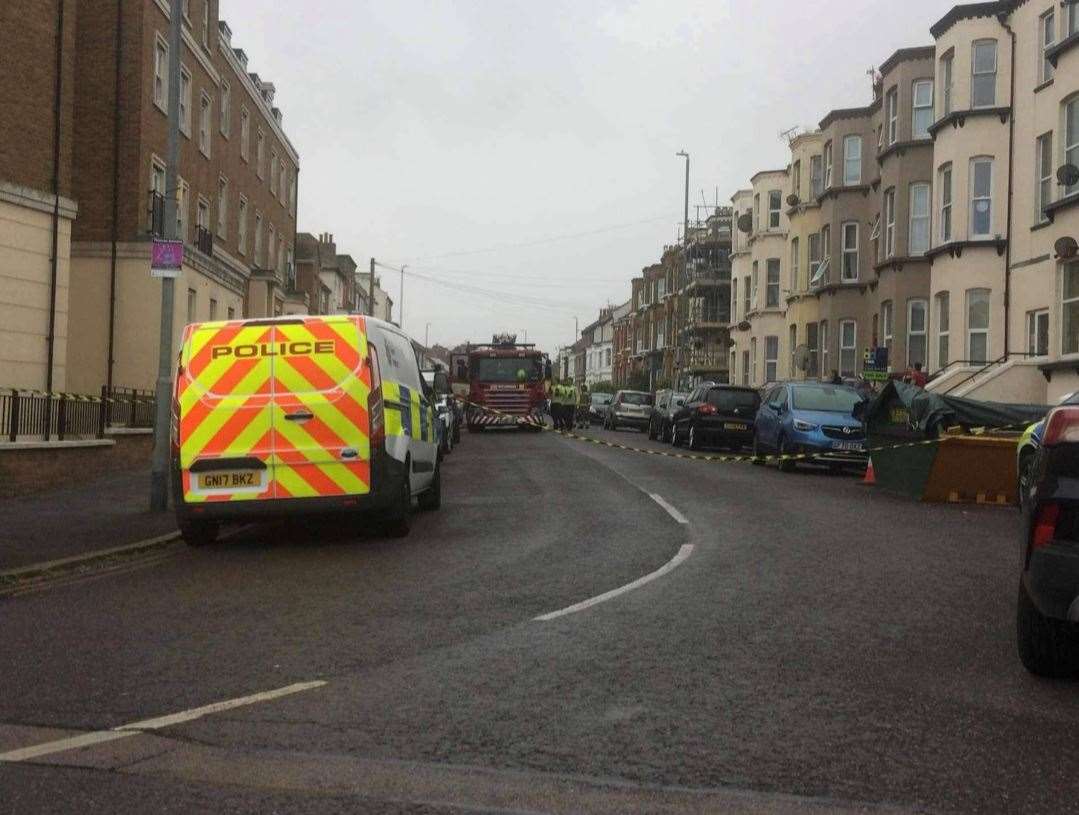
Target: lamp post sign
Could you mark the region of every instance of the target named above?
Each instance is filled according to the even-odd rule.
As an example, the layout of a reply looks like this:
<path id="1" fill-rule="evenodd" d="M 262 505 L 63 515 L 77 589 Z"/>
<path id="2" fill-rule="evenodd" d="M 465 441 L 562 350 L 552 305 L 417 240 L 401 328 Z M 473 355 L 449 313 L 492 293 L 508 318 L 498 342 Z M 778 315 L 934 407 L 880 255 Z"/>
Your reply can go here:
<path id="1" fill-rule="evenodd" d="M 184 252 L 184 245 L 182 240 L 153 240 L 151 251 L 151 267 L 150 271 L 151 277 L 160 278 L 178 278 L 182 267 Z"/>

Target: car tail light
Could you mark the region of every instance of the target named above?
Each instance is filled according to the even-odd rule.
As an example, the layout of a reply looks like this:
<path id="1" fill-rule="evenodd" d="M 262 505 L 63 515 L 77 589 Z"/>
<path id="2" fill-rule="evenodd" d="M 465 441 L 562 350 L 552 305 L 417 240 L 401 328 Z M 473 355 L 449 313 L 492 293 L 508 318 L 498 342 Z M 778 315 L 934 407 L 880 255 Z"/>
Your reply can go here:
<path id="1" fill-rule="evenodd" d="M 713 415 L 717 413 L 716 407 L 711 404 L 707 403 L 699 406 L 697 409 L 698 414 L 703 415 Z"/>
<path id="2" fill-rule="evenodd" d="M 1043 445 L 1049 447 L 1057 444 L 1070 443 L 1079 443 L 1079 407 L 1059 407 L 1050 412 L 1046 424 L 1046 428 L 1043 439 Z"/>
<path id="3" fill-rule="evenodd" d="M 1060 519 L 1061 511 L 1060 505 L 1056 503 L 1048 503 L 1039 507 L 1033 524 L 1032 547 L 1036 549 L 1046 547 L 1052 543 L 1056 536 L 1057 525 Z"/>
<path id="4" fill-rule="evenodd" d="M 370 440 L 372 448 L 384 446 L 386 437 L 385 432 L 384 409 L 381 382 L 380 368 L 377 350 L 373 344 L 368 343 L 368 354 L 366 363 L 371 370 L 371 388 L 368 400 L 368 409 L 370 425 Z"/>

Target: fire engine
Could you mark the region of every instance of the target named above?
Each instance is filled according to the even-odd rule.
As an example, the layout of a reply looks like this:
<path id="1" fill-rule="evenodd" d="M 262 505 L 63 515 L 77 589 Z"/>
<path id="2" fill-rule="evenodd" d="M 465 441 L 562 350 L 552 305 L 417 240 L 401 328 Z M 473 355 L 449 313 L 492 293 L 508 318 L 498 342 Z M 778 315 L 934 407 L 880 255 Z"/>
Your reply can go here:
<path id="1" fill-rule="evenodd" d="M 455 394 L 466 403 L 466 420 L 470 431 L 479 432 L 489 428 L 512 427 L 539 430 L 543 425 L 547 394 L 547 384 L 551 371 L 550 359 L 533 344 L 518 344 L 516 334 L 494 335 L 491 344 L 466 345 L 465 352 L 452 355 L 451 385 Z"/>

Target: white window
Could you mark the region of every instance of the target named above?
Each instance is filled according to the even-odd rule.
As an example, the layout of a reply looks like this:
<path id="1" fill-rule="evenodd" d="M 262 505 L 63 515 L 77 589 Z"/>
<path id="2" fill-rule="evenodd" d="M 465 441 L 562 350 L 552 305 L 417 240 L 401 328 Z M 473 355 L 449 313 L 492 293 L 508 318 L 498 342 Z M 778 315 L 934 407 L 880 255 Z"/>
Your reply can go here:
<path id="1" fill-rule="evenodd" d="M 833 151 L 832 142 L 828 141 L 824 147 L 824 189 L 831 189 L 833 178 Z"/>
<path id="2" fill-rule="evenodd" d="M 815 233 L 808 236 L 808 270 L 810 282 L 816 277 L 821 263 L 820 240 L 820 235 Z"/>
<path id="3" fill-rule="evenodd" d="M 217 208 L 217 235 L 224 239 L 227 235 L 228 187 L 228 179 L 224 176 L 219 176 Z"/>
<path id="4" fill-rule="evenodd" d="M 857 335 L 856 322 L 852 320 L 845 320 L 840 322 L 840 375 L 846 377 L 852 377 L 857 374 Z"/>
<path id="5" fill-rule="evenodd" d="M 250 121 L 250 116 L 246 107 L 241 107 L 240 118 L 241 131 L 240 132 L 240 151 L 241 157 L 246 163 L 249 159 Z"/>
<path id="6" fill-rule="evenodd" d="M 823 191 L 822 156 L 812 156 L 810 160 L 811 194 L 814 199 L 819 197 Z"/>
<path id="7" fill-rule="evenodd" d="M 1055 185 L 1052 146 L 1053 139 L 1051 131 L 1039 137 L 1036 142 L 1036 200 L 1035 223 L 1045 223 L 1048 219 L 1043 209 L 1052 202 L 1052 192 Z"/>
<path id="8" fill-rule="evenodd" d="M 952 205 L 953 197 L 952 174 L 952 165 L 949 163 L 941 166 L 939 172 L 941 196 L 940 209 L 940 221 L 939 240 L 941 244 L 947 243 L 952 240 Z"/>
<path id="9" fill-rule="evenodd" d="M 209 49 L 210 20 L 209 7 L 209 0 L 204 0 L 202 10 L 202 44 L 204 48 Z"/>
<path id="10" fill-rule="evenodd" d="M 743 319 L 746 319 L 752 308 L 751 277 L 745 276 L 743 283 Z"/>
<path id="11" fill-rule="evenodd" d="M 768 229 L 778 229 L 780 226 L 780 216 L 782 205 L 782 194 L 780 190 L 773 190 L 768 193 L 769 203 L 769 212 Z"/>
<path id="12" fill-rule="evenodd" d="M 861 183 L 862 147 L 862 138 L 857 135 L 849 135 L 844 138 L 844 185 L 853 186 Z"/>
<path id="13" fill-rule="evenodd" d="M 283 206 L 287 200 L 287 190 L 288 178 L 286 172 L 286 165 L 284 161 L 281 161 L 279 166 L 280 176 L 280 188 L 281 190 L 280 199 Z"/>
<path id="14" fill-rule="evenodd" d="M 271 194 L 276 194 L 277 190 L 278 176 L 278 160 L 276 151 L 271 151 L 270 164 L 269 169 L 270 173 L 269 186 Z"/>
<path id="15" fill-rule="evenodd" d="M 913 83 L 912 97 L 913 101 L 912 126 L 912 139 L 925 139 L 930 137 L 929 131 L 933 118 L 933 82 L 929 80 L 918 80 Z"/>
<path id="16" fill-rule="evenodd" d="M 888 144 L 891 145 L 895 144 L 898 138 L 898 101 L 897 88 L 891 88 L 886 95 L 886 109 L 888 133 Z"/>
<path id="17" fill-rule="evenodd" d="M 941 58 L 942 109 L 943 116 L 952 112 L 952 106 L 953 74 L 954 60 L 954 52 L 950 52 Z"/>
<path id="18" fill-rule="evenodd" d="M 771 308 L 778 308 L 780 299 L 780 286 L 781 266 L 779 258 L 771 258 L 766 261 L 766 272 L 767 276 L 766 287 L 766 307 Z"/>
<path id="19" fill-rule="evenodd" d="M 1066 3 L 1064 7 L 1066 14 L 1066 27 L 1065 32 L 1061 32 L 1066 36 L 1070 36 L 1079 33 L 1079 3 Z"/>
<path id="20" fill-rule="evenodd" d="M 789 327 L 789 374 L 791 378 L 796 378 L 798 369 L 796 362 L 797 336 L 797 325 L 791 324 Z"/>
<path id="21" fill-rule="evenodd" d="M 949 350 L 950 300 L 948 292 L 941 292 L 936 295 L 937 332 L 938 336 L 938 344 L 937 363 L 938 369 L 944 369 L 950 362 Z"/>
<path id="22" fill-rule="evenodd" d="M 237 233 L 238 249 L 239 254 L 243 256 L 246 252 L 247 238 L 247 226 L 248 204 L 247 198 L 241 195 L 239 199 L 238 210 L 238 229 Z"/>
<path id="23" fill-rule="evenodd" d="M 996 40 L 983 40 L 973 43 L 972 68 L 972 99 L 971 104 L 972 108 L 993 107 L 996 103 L 997 45 Z"/>
<path id="24" fill-rule="evenodd" d="M 758 277 L 759 263 L 755 260 L 752 264 L 751 277 L 751 284 L 752 290 L 751 299 L 754 308 L 756 308 L 758 303 Z"/>
<path id="25" fill-rule="evenodd" d="M 185 67 L 181 66 L 180 105 L 180 129 L 186 136 L 190 137 L 191 131 L 191 116 L 192 86 L 190 73 Z"/>
<path id="26" fill-rule="evenodd" d="M 907 325 L 907 367 L 912 367 L 917 363 L 921 363 L 924 368 L 928 360 L 927 355 L 927 341 L 928 305 L 926 300 L 918 299 L 908 300 Z"/>
<path id="27" fill-rule="evenodd" d="M 989 237 L 992 233 L 992 190 L 993 160 L 989 158 L 976 158 L 971 160 L 971 182 L 970 237 Z"/>
<path id="28" fill-rule="evenodd" d="M 819 325 L 819 333 L 821 364 L 821 371 L 822 375 L 830 375 L 831 369 L 829 366 L 829 327 L 827 321 L 821 321 Z"/>
<path id="29" fill-rule="evenodd" d="M 220 131 L 223 136 L 228 137 L 231 131 L 231 89 L 228 82 L 222 80 L 220 91 Z"/>
<path id="30" fill-rule="evenodd" d="M 800 196 L 801 192 L 800 182 L 801 180 L 801 164 L 800 160 L 794 162 L 792 166 L 792 193 L 796 196 Z"/>
<path id="31" fill-rule="evenodd" d="M 910 217 L 908 243 L 908 252 L 910 256 L 919 256 L 928 251 L 930 240 L 930 185 L 926 183 L 915 183 L 910 186 Z"/>
<path id="32" fill-rule="evenodd" d="M 990 310 L 990 291 L 986 289 L 973 289 L 967 291 L 967 359 L 972 363 L 984 363 L 988 361 L 989 349 L 988 339 Z"/>
<path id="33" fill-rule="evenodd" d="M 791 241 L 790 274 L 790 289 L 792 293 L 799 291 L 799 267 L 800 259 L 799 255 L 800 249 L 800 241 L 798 237 L 794 237 Z"/>
<path id="34" fill-rule="evenodd" d="M 757 375 L 757 337 L 752 337 L 750 343 L 750 352 L 751 376 L 753 384 L 760 384 Z"/>
<path id="35" fill-rule="evenodd" d="M 210 204 L 206 199 L 200 196 L 197 203 L 197 227 L 202 230 L 208 231 L 210 226 Z"/>
<path id="36" fill-rule="evenodd" d="M 884 211 L 885 233 L 884 250 L 886 258 L 894 256 L 895 250 L 895 224 L 896 217 L 895 204 L 895 190 L 892 188 L 886 191 L 884 197 Z"/>
<path id="37" fill-rule="evenodd" d="M 730 284 L 732 285 L 731 292 L 731 308 L 732 312 L 731 316 L 732 322 L 737 322 L 738 298 L 738 280 L 735 276 Z"/>
<path id="38" fill-rule="evenodd" d="M 894 306 L 893 302 L 889 300 L 881 303 L 881 320 L 882 342 L 883 346 L 889 351 L 889 360 L 893 362 L 894 319 Z"/>
<path id="39" fill-rule="evenodd" d="M 200 99 L 199 133 L 198 134 L 199 148 L 205 157 L 210 157 L 211 152 L 212 100 L 208 94 L 202 93 Z"/>
<path id="40" fill-rule="evenodd" d="M 1033 356 L 1048 356 L 1049 340 L 1048 334 L 1049 324 L 1049 313 L 1048 309 L 1027 312 L 1027 352 Z"/>
<path id="41" fill-rule="evenodd" d="M 842 267 L 841 276 L 843 281 L 854 281 L 858 279 L 859 271 L 859 231 L 857 222 L 847 222 L 842 225 Z"/>
<path id="42" fill-rule="evenodd" d="M 259 179 L 265 178 L 265 135 L 260 127 L 256 133 L 256 171 Z"/>
<path id="43" fill-rule="evenodd" d="M 254 225 L 254 244 L 253 259 L 255 266 L 262 267 L 262 215 L 256 210 Z"/>
<path id="44" fill-rule="evenodd" d="M 1039 17 L 1039 39 L 1041 46 L 1039 53 L 1039 82 L 1046 82 L 1054 77 L 1054 68 L 1048 57 L 1048 52 L 1055 42 L 1055 11 L 1051 9 Z"/>
<path id="45" fill-rule="evenodd" d="M 1079 262 L 1073 261 L 1063 267 L 1062 300 L 1062 354 L 1079 354 Z"/>
<path id="46" fill-rule="evenodd" d="M 755 232 L 760 229 L 760 195 L 756 194 L 754 197 L 753 224 L 753 231 Z"/>
<path id="47" fill-rule="evenodd" d="M 185 241 L 188 239 L 188 209 L 190 197 L 190 189 L 187 183 L 180 179 L 177 188 L 177 209 L 176 213 L 177 223 L 177 239 Z"/>
<path id="48" fill-rule="evenodd" d="M 164 163 L 155 157 L 151 160 L 151 181 L 150 186 L 151 190 L 159 195 L 164 196 L 166 191 L 166 167 Z"/>
<path id="49" fill-rule="evenodd" d="M 273 269 L 276 263 L 276 250 L 277 246 L 276 235 L 276 231 L 274 226 L 271 222 L 268 226 L 267 248 L 268 256 L 266 264 L 266 268 Z"/>
<path id="50" fill-rule="evenodd" d="M 777 382 L 778 376 L 779 338 L 776 336 L 765 336 L 765 382 Z"/>
<path id="51" fill-rule="evenodd" d="M 167 114 L 168 96 L 168 72 L 169 52 L 167 43 L 159 35 L 155 40 L 153 93 L 153 102 Z"/>
<path id="52" fill-rule="evenodd" d="M 1079 95 L 1068 101 L 1064 107 L 1064 163 L 1079 167 Z M 1079 192 L 1079 182 L 1066 187 L 1064 195 L 1071 195 Z M 1079 15 L 1079 11 L 1073 9 L 1073 14 Z"/>

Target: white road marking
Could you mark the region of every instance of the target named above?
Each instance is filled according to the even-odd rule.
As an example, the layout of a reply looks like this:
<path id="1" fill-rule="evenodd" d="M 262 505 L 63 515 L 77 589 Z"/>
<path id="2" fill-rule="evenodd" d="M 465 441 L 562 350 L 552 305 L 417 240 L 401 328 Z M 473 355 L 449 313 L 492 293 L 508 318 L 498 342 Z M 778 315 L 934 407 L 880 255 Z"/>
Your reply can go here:
<path id="1" fill-rule="evenodd" d="M 42 744 L 0 753 L 0 762 L 20 762 L 52 754 L 124 738 L 194 720 L 210 714 L 267 701 L 300 692 L 317 688 L 327 684 L 323 679 L 291 685 L 277 689 L 208 705 L 169 715 L 122 725 L 111 730 L 87 733 Z"/>
<path id="2" fill-rule="evenodd" d="M 689 523 L 688 519 L 658 494 L 653 494 L 649 493 L 650 497 L 660 506 L 677 522 L 684 525 Z"/>
<path id="3" fill-rule="evenodd" d="M 614 589 L 592 598 L 562 609 L 535 617 L 533 621 L 549 621 L 560 617 L 579 612 L 636 589 L 667 574 L 676 568 L 690 556 L 694 549 L 694 544 L 685 544 L 680 547 L 679 552 L 667 563 L 657 570 L 621 587 Z"/>

